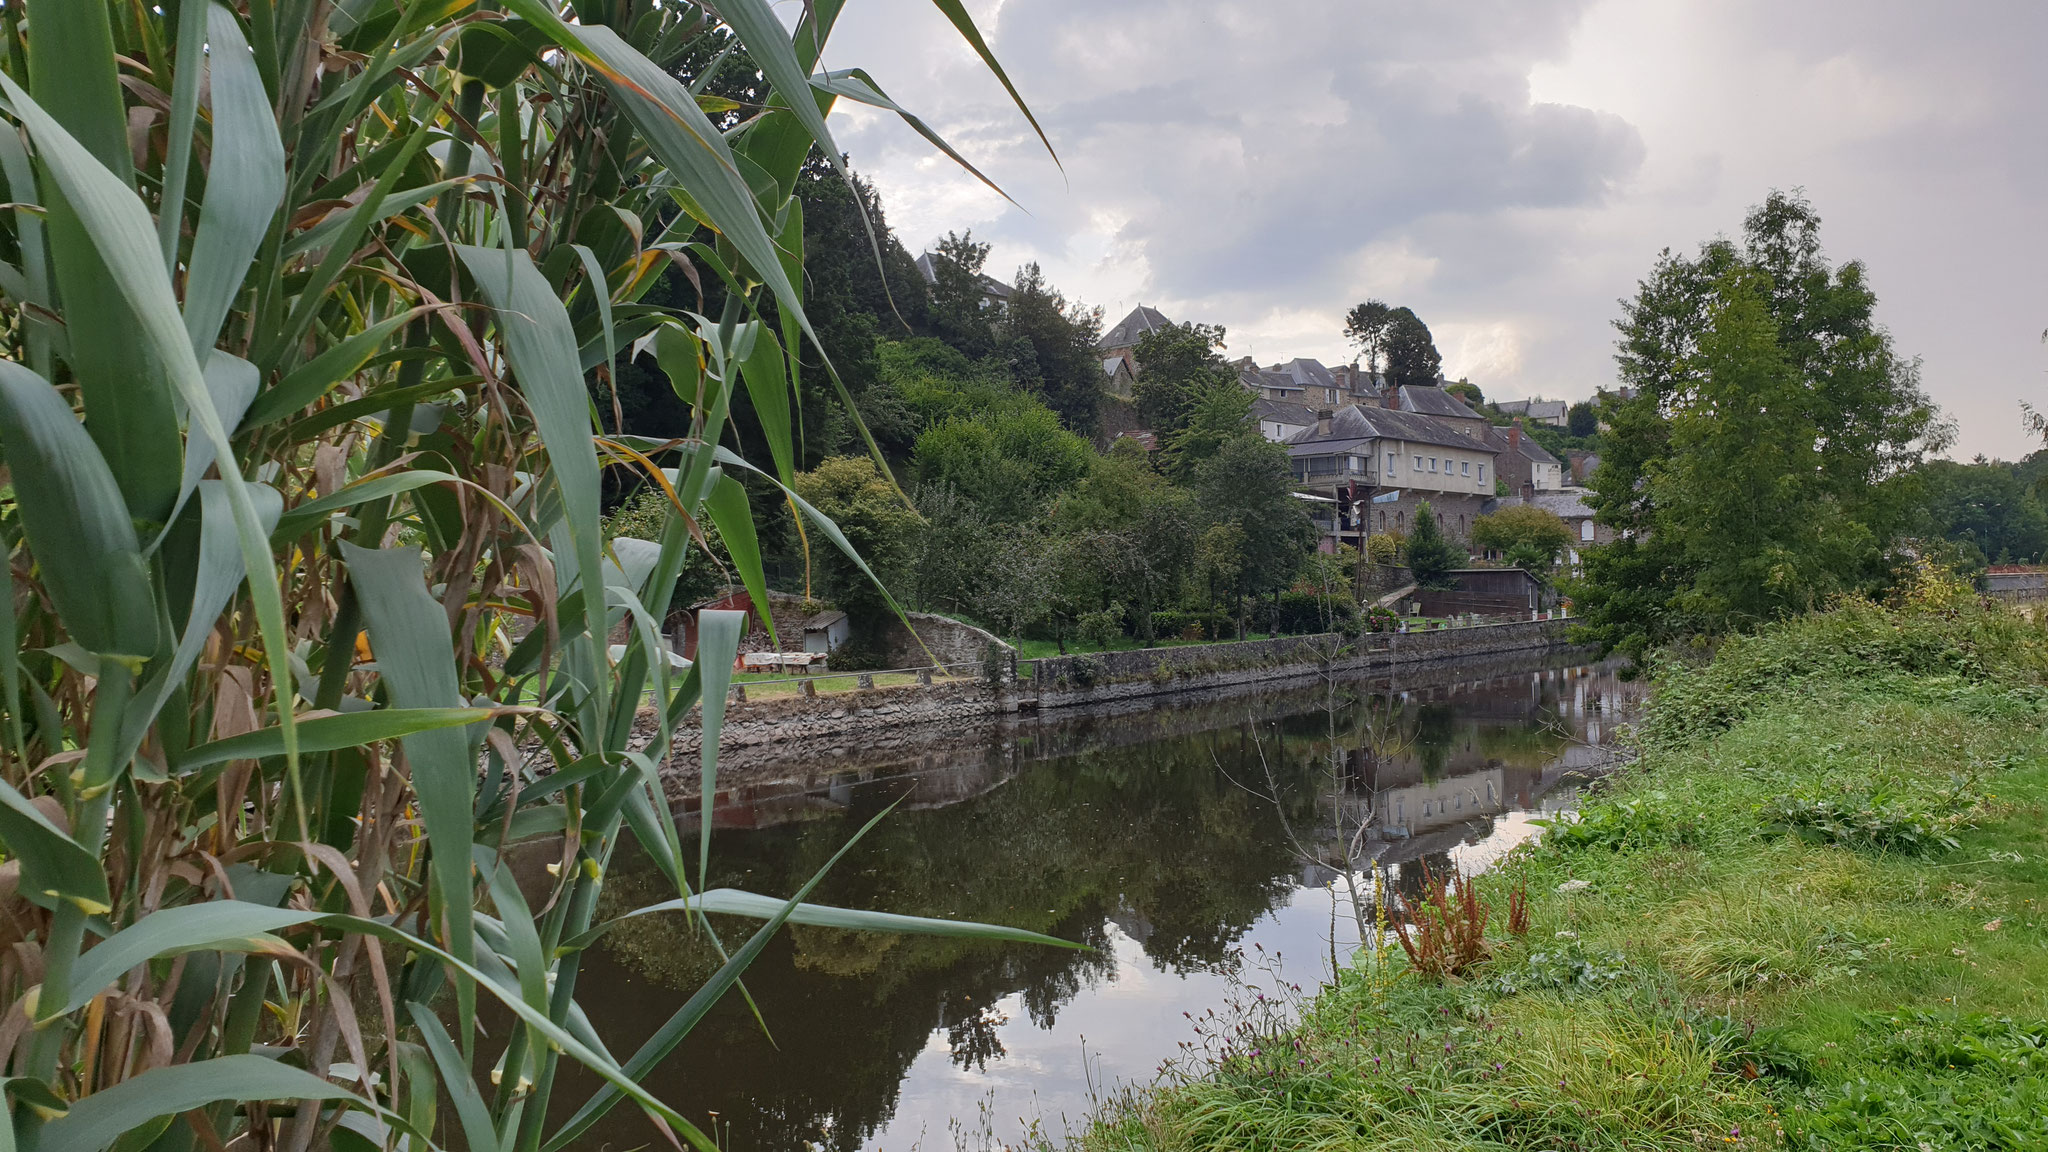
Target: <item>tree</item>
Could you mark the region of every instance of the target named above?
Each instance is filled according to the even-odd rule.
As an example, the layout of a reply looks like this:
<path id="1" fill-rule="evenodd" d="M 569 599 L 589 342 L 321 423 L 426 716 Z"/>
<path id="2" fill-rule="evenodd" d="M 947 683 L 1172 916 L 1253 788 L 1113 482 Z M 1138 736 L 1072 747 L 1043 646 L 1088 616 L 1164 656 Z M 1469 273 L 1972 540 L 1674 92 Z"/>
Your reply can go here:
<path id="1" fill-rule="evenodd" d="M 1217 524 L 1234 527 L 1244 541 L 1233 586 L 1228 588 L 1242 629 L 1244 600 L 1290 585 L 1303 557 L 1317 544 L 1318 532 L 1301 501 L 1294 498 L 1292 476 L 1286 447 L 1255 436 L 1241 436 L 1224 443 L 1218 452 L 1195 471 L 1195 488 L 1200 506 Z"/>
<path id="2" fill-rule="evenodd" d="M 1394 309 L 1378 299 L 1370 299 L 1357 305 L 1347 314 L 1344 335 L 1358 349 L 1361 366 L 1370 374 L 1376 375 L 1385 371 L 1389 332 Z"/>
<path id="3" fill-rule="evenodd" d="M 1555 565 L 1558 557 L 1571 542 L 1571 531 L 1561 518 L 1547 510 L 1529 505 L 1515 505 L 1477 517 L 1472 524 L 1471 536 L 1474 547 L 1506 554 L 1509 561 L 1540 577 L 1548 574 Z"/>
<path id="4" fill-rule="evenodd" d="M 1013 380 L 1055 412 L 1068 429 L 1084 437 L 1092 437 L 1099 427 L 1098 404 L 1103 391 L 1104 377 L 1095 344 L 1101 332 L 1101 311 L 1070 302 L 1045 280 L 1038 264 L 1034 262 L 1020 270 L 1007 306 L 997 326 L 1004 342 Z"/>
<path id="5" fill-rule="evenodd" d="M 821 462 L 816 469 L 795 475 L 794 489 L 804 500 L 834 522 L 872 573 L 872 577 L 840 550 L 812 536 L 813 569 L 821 576 L 820 587 L 847 616 L 854 636 L 847 643 L 855 647 L 841 662 L 878 659 L 880 634 L 894 614 L 883 588 L 901 586 L 910 573 L 924 521 L 868 457 L 837 457 Z"/>
<path id="6" fill-rule="evenodd" d="M 991 245 L 972 240 L 971 230 L 960 233 L 949 232 L 940 242 L 932 258 L 933 281 L 929 290 L 932 328 L 939 337 L 969 357 L 980 358 L 996 350 L 995 308 L 990 303 L 982 276 Z"/>
<path id="7" fill-rule="evenodd" d="M 1143 335 L 1132 352 L 1140 367 L 1133 391 L 1140 413 L 1154 432 L 1165 438 L 1182 429 L 1195 405 L 1213 386 L 1226 383 L 1236 387 L 1235 374 L 1221 357 L 1225 334 L 1223 327 L 1198 324 L 1180 324 L 1155 329 Z"/>
<path id="8" fill-rule="evenodd" d="M 1121 602 L 1132 606 L 1140 639 L 1149 645 L 1155 638 L 1151 613 L 1171 605 L 1194 560 L 1199 521 L 1191 493 L 1153 472 L 1143 460 L 1109 455 L 1098 459 L 1089 476 L 1060 501 L 1052 517 L 1055 532 L 1072 537 L 1092 537 L 1090 563 L 1098 588 L 1098 604 Z"/>
<path id="9" fill-rule="evenodd" d="M 1620 375 L 1636 396 L 1605 401 L 1602 463 L 1591 480 L 1598 514 L 1621 538 L 1586 555 L 1584 579 L 1573 586 L 1588 638 L 1636 655 L 1676 637 L 1725 632 L 1804 610 L 1838 589 L 1880 590 L 1891 576 L 1888 548 L 1910 528 L 1918 506 L 1916 463 L 1950 434 L 1918 387 L 1916 365 L 1897 356 L 1888 333 L 1873 320 L 1875 298 L 1860 262 L 1831 267 L 1820 252 L 1818 216 L 1801 197 L 1776 192 L 1747 216 L 1742 241 L 1713 240 L 1690 259 L 1665 251 L 1618 322 Z"/>
<path id="10" fill-rule="evenodd" d="M 1431 507 L 1426 501 L 1418 504 L 1415 511 L 1414 526 L 1407 540 L 1408 566 L 1418 586 L 1436 588 L 1452 586 L 1449 572 L 1464 565 L 1468 558 L 1460 548 L 1443 534 Z"/>
<path id="11" fill-rule="evenodd" d="M 1975 564 L 2037 561 L 2048 549 L 2048 514 L 2037 492 L 2009 465 L 1980 459 L 1970 465 L 1944 460 L 1930 461 L 1923 465 L 1926 518 L 1923 532 L 1953 541 L 1971 551 Z"/>
<path id="12" fill-rule="evenodd" d="M 1384 347 L 1387 377 L 1396 385 L 1431 385 L 1440 377 L 1441 358 L 1428 327 L 1407 307 L 1393 309 L 1388 319 Z"/>
<path id="13" fill-rule="evenodd" d="M 1572 404 L 1568 411 L 1566 431 L 1571 437 L 1578 438 L 1592 437 L 1598 433 L 1598 417 L 1594 404 L 1588 400 Z"/>
<path id="14" fill-rule="evenodd" d="M 1192 401 L 1182 426 L 1167 436 L 1161 462 L 1162 468 L 1177 479 L 1185 480 L 1191 477 L 1200 464 L 1216 455 L 1229 440 L 1258 434 L 1252 416 L 1253 395 L 1235 381 L 1212 381 L 1203 385 Z"/>
<path id="15" fill-rule="evenodd" d="M 1020 523 L 1040 515 L 1052 498 L 1087 476 L 1095 456 L 1089 444 L 1062 427 L 1054 413 L 1027 397 L 1015 397 L 1006 405 L 951 416 L 918 436 L 912 469 L 920 485 L 950 488 L 992 523 Z"/>
<path id="16" fill-rule="evenodd" d="M 1445 392 L 1458 397 L 1469 406 L 1476 410 L 1482 408 L 1486 402 L 1482 390 L 1468 380 L 1462 378 L 1445 386 Z"/>

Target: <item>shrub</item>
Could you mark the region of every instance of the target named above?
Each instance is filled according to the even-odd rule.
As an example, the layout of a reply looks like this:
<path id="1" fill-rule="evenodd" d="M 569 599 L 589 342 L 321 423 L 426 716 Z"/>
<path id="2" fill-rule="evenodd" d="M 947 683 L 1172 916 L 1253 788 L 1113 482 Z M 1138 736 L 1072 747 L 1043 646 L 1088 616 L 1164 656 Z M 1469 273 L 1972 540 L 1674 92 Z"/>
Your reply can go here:
<path id="1" fill-rule="evenodd" d="M 2039 626 L 2014 612 L 1954 593 L 1937 574 L 1916 583 L 1895 607 L 1885 607 L 1863 598 L 1847 598 L 1830 609 L 1773 625 L 1752 635 L 1730 637 L 1704 666 L 1688 668 L 1667 661 L 1657 669 L 1658 691 L 1643 732 L 1652 743 L 1680 743 L 1732 727 L 1763 702 L 1797 691 L 1800 685 L 1824 679 L 1865 680 L 1896 674 L 1918 677 L 1955 676 L 1967 683 L 1995 683 L 2004 688 L 2038 685 L 2048 676 L 2048 638 Z"/>
<path id="2" fill-rule="evenodd" d="M 1383 532 L 1373 534 L 1368 537 L 1366 545 L 1368 559 L 1374 564 L 1391 565 L 1397 562 L 1404 539 L 1399 535 Z"/>
<path id="3" fill-rule="evenodd" d="M 1311 592 L 1289 591 L 1279 595 L 1277 610 L 1270 604 L 1264 604 L 1262 625 L 1287 634 L 1309 634 L 1330 631 L 1350 631 L 1356 626 L 1359 610 L 1356 600 L 1346 592 L 1327 597 Z"/>
<path id="4" fill-rule="evenodd" d="M 1953 850 L 1959 845 L 1952 833 L 1965 823 L 1961 811 L 1936 812 L 1931 806 L 1898 798 L 1884 789 L 1830 796 L 1808 792 L 1776 796 L 1759 807 L 1768 833 L 1796 835 L 1808 841 L 1872 851 L 1924 855 Z"/>
<path id="5" fill-rule="evenodd" d="M 1520 965 L 1495 974 L 1485 981 L 1483 988 L 1500 996 L 1539 991 L 1574 993 L 1605 990 L 1622 982 L 1631 975 L 1631 967 L 1621 953 L 1609 950 L 1588 951 L 1576 940 L 1568 940 L 1562 946 L 1531 952 Z"/>
<path id="6" fill-rule="evenodd" d="M 1083 614 L 1077 619 L 1076 631 L 1077 637 L 1084 645 L 1101 649 L 1111 648 L 1124 637 L 1123 621 L 1124 611 L 1120 604 L 1112 603 L 1108 608 Z"/>
<path id="7" fill-rule="evenodd" d="M 1545 849 L 1563 852 L 1602 849 L 1613 851 L 1671 845 L 1688 847 L 1698 842 L 1701 830 L 1698 819 L 1674 812 L 1666 793 L 1659 791 L 1645 795 L 1589 804 L 1576 813 L 1565 813 L 1554 819 L 1531 821 L 1545 828 L 1541 843 Z"/>

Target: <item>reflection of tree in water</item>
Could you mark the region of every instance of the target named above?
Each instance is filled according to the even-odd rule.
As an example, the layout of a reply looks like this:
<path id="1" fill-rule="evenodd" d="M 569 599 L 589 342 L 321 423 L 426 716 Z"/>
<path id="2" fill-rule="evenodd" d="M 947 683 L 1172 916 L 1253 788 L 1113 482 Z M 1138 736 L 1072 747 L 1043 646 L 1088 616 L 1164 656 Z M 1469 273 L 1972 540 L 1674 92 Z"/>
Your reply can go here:
<path id="1" fill-rule="evenodd" d="M 1113 975 L 1112 920 L 1160 967 L 1181 973 L 1221 965 L 1247 929 L 1291 892 L 1294 870 L 1274 809 L 1220 774 L 1252 751 L 1247 731 L 1228 729 L 1087 753 L 1030 767 L 991 793 L 945 808 L 896 811 L 849 852 L 811 897 L 819 903 L 1015 925 L 1090 944 L 1088 952 L 918 936 L 887 936 L 797 926 L 775 939 L 745 979 L 777 1044 L 771 1045 L 737 996 L 721 1003 L 648 1079 L 649 1087 L 695 1116 L 714 1108 L 733 1127 L 735 1149 L 855 1148 L 893 1114 L 902 1077 L 936 1028 L 944 1028 L 955 1065 L 979 1070 L 1003 1055 L 995 1003 L 1017 993 L 1034 1025 L 1048 1028 L 1078 992 Z M 623 925 L 609 941 L 608 971 L 587 970 L 586 986 L 619 981 L 619 994 L 592 996 L 600 1035 L 613 1015 L 626 1035 L 646 1036 L 717 966 L 715 954 L 676 920 L 649 917 Z M 880 786 L 857 788 L 847 808 L 802 824 L 715 837 L 715 881 L 769 893 L 794 891 L 898 792 Z M 651 867 L 621 860 L 607 886 L 608 915 L 671 895 Z M 645 1124 L 622 1110 L 592 1137 L 628 1144 L 645 1140 Z M 720 925 L 729 944 L 754 925 Z"/>
<path id="2" fill-rule="evenodd" d="M 1411 743 L 1422 769 L 1425 781 L 1434 782 L 1442 778 L 1449 758 L 1457 741 L 1458 715 L 1456 709 L 1447 704 L 1425 704 L 1415 710 L 1415 719 Z"/>
<path id="3" fill-rule="evenodd" d="M 994 1003 L 968 1010 L 966 1015 L 948 1024 L 947 1031 L 950 1057 L 955 1066 L 976 1071 L 984 1071 L 989 1059 L 999 1059 L 1007 1053 L 997 1031 L 1009 1019 Z"/>

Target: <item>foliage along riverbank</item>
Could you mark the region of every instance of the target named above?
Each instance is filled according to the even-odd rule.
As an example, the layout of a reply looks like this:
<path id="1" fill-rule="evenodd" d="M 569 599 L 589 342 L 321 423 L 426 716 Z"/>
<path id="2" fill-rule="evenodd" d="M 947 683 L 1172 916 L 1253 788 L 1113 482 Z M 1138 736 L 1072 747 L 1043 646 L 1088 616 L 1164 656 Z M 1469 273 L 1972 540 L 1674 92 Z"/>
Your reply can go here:
<path id="1" fill-rule="evenodd" d="M 1857 601 L 1726 643 L 1709 665 L 1665 672 L 1642 732 L 1642 758 L 1588 801 L 1581 817 L 1518 851 L 1475 887 L 1489 913 L 1485 955 L 1450 978 L 1426 978 L 1395 948 L 1364 954 L 1287 1023 L 1263 1001 L 1205 1030 L 1191 1057 L 1150 1088 L 1115 1097 L 1077 1141 L 1086 1149 L 1570 1148 L 2022 1149 L 2048 1147 L 2048 760 L 2040 734 L 2048 693 L 2048 634 L 2019 616 L 1981 606 L 1961 586 L 1934 579 L 1889 610 Z M 1525 931 L 1508 932 L 1516 889 L 1528 892 Z"/>

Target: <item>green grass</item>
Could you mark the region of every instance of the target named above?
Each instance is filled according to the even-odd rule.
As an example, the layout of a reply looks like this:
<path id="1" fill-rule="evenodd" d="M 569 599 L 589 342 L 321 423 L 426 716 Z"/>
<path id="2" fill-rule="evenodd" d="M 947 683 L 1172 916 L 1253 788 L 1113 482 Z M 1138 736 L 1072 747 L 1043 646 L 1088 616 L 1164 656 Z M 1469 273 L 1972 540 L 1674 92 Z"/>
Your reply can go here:
<path id="1" fill-rule="evenodd" d="M 1115 1097 L 1077 1141 L 1086 1149 L 2045 1149 L 2048 1145 L 2048 751 L 2042 738 L 2044 633 L 2000 613 L 1886 612 L 1856 605 L 1726 649 L 1707 669 L 1677 674 L 1640 763 L 1589 802 L 1583 822 L 1515 853 L 1486 883 L 1499 933 L 1510 885 L 1527 885 L 1533 922 L 1525 937 L 1501 936 L 1480 968 L 1446 984 L 1362 964 L 1302 1002 L 1298 1024 L 1276 1025 L 1269 1014 L 1228 1020 L 1203 1035 L 1197 1058 L 1153 1087 Z M 1748 670 L 1784 651 L 1802 656 L 1774 688 L 1748 680 Z"/>
<path id="2" fill-rule="evenodd" d="M 787 669 L 770 672 L 734 673 L 731 678 L 732 684 L 744 686 L 750 698 L 795 694 L 801 691 L 804 682 L 808 681 L 819 695 L 859 689 L 858 673 L 818 673 L 805 677 L 797 676 Z M 874 673 L 872 677 L 874 687 L 879 688 L 916 684 L 916 673 Z M 943 673 L 933 672 L 934 681 L 949 679 Z"/>

